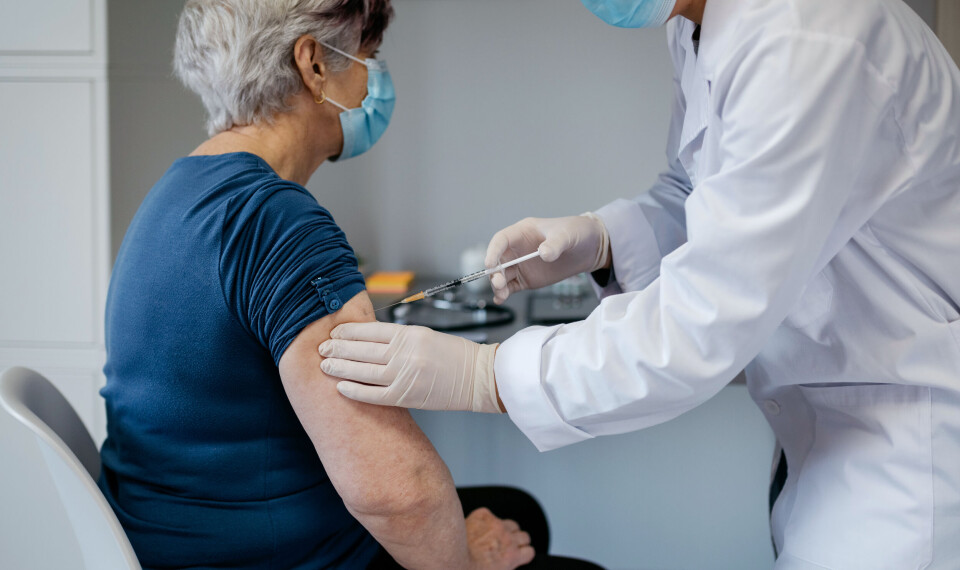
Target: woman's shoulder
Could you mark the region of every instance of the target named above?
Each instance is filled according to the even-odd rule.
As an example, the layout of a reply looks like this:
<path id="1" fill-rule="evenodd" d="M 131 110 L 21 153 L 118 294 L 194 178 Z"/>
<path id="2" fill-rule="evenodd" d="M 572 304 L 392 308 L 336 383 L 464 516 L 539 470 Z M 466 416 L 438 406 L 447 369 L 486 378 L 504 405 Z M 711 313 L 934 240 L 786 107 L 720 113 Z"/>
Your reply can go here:
<path id="1" fill-rule="evenodd" d="M 258 220 L 274 220 L 292 222 L 298 220 L 321 219 L 333 224 L 331 213 L 321 206 L 313 195 L 304 187 L 298 183 L 281 178 L 262 158 L 248 152 L 235 152 L 226 154 L 191 156 L 178 159 L 164 178 L 181 187 L 194 186 L 192 208 L 196 210 L 216 210 L 222 213 L 225 225 L 234 227 L 243 226 Z"/>
<path id="2" fill-rule="evenodd" d="M 262 222 L 274 222 L 286 225 L 295 225 L 307 223 L 313 225 L 320 224 L 334 229 L 338 229 L 331 213 L 318 202 L 317 198 L 302 185 L 279 177 L 271 170 L 264 175 L 249 181 L 249 185 L 234 197 L 232 208 L 235 214 L 246 220 L 254 218 Z"/>

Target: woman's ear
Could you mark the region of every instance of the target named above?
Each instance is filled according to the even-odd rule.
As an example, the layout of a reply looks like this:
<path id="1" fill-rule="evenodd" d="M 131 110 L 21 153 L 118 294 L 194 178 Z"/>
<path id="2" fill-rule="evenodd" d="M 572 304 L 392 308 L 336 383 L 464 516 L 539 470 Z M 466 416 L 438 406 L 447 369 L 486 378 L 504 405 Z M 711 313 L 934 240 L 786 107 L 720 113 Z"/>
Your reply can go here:
<path id="1" fill-rule="evenodd" d="M 323 58 L 323 48 L 312 35 L 303 35 L 295 42 L 293 57 L 305 87 L 316 97 L 321 97 L 324 83 L 327 77 L 327 70 Z"/>

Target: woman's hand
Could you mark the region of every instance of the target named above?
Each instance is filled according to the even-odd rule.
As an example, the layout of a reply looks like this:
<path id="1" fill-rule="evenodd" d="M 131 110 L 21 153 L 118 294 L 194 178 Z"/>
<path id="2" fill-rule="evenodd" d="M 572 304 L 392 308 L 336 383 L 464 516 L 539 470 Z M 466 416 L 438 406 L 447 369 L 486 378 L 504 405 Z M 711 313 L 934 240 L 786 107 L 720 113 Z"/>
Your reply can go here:
<path id="1" fill-rule="evenodd" d="M 521 530 L 515 521 L 500 519 L 485 507 L 472 512 L 466 519 L 467 537 L 471 560 L 477 570 L 511 570 L 532 561 L 535 554 L 529 534 Z"/>
<path id="2" fill-rule="evenodd" d="M 547 286 L 583 272 L 592 272 L 610 265 L 609 240 L 606 228 L 600 218 L 589 213 L 585 215 L 556 218 L 527 218 L 498 232 L 489 243 L 485 260 L 486 267 L 491 268 L 536 250 L 540 252 L 540 259 L 534 259 L 490 276 L 496 303 L 501 303 L 517 291 Z"/>

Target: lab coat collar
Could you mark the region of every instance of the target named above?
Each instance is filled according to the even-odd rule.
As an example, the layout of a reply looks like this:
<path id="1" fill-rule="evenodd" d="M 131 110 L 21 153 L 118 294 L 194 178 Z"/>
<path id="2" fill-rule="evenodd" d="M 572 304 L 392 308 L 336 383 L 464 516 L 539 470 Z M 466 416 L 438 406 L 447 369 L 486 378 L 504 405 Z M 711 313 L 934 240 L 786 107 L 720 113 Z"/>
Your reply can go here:
<path id="1" fill-rule="evenodd" d="M 696 57 L 693 47 L 692 36 L 696 24 L 682 16 L 678 16 L 670 23 L 676 26 L 676 36 L 679 41 L 679 45 L 684 53 L 684 62 L 688 56 Z"/>

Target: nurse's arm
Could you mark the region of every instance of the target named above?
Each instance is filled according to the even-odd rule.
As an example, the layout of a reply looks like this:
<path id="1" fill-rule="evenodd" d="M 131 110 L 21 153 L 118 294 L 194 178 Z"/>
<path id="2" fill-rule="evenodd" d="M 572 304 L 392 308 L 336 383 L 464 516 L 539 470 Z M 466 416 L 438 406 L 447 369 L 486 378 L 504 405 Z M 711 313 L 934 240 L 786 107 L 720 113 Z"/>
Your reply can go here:
<path id="1" fill-rule="evenodd" d="M 336 383 L 322 373 L 316 347 L 329 337 L 330 331 L 341 322 L 374 321 L 372 306 L 366 293 L 361 293 L 345 304 L 341 310 L 313 323 L 302 331 L 281 357 L 279 369 L 288 398 L 311 440 L 333 484 L 350 512 L 400 564 L 406 567 L 427 568 L 471 568 L 464 515 L 449 471 L 430 443 L 406 410 L 362 404 L 343 397 L 337 392 Z"/>

